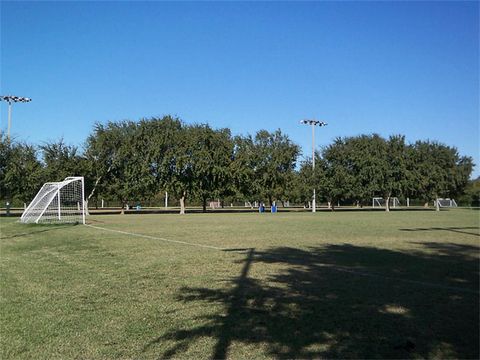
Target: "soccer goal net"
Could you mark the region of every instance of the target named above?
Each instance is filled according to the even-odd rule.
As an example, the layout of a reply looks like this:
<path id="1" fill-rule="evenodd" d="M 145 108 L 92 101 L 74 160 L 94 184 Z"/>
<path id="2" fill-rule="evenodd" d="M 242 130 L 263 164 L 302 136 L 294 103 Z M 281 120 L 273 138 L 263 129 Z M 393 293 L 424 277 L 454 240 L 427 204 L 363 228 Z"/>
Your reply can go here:
<path id="1" fill-rule="evenodd" d="M 24 223 L 80 223 L 85 224 L 84 184 L 84 177 L 68 177 L 64 180 L 59 182 L 49 182 L 44 184 L 22 215 L 20 221 Z"/>
<path id="2" fill-rule="evenodd" d="M 437 199 L 439 207 L 457 207 L 457 204 L 455 200 L 454 199 L 446 198 L 441 198 Z M 434 204 L 436 207 L 435 201 Z"/>
<path id="3" fill-rule="evenodd" d="M 384 208 L 386 204 L 386 200 L 384 198 L 380 197 L 374 197 L 372 200 L 372 207 L 375 208 Z M 389 201 L 389 204 L 391 208 L 395 208 L 400 206 L 400 203 L 397 197 L 391 197 Z"/>

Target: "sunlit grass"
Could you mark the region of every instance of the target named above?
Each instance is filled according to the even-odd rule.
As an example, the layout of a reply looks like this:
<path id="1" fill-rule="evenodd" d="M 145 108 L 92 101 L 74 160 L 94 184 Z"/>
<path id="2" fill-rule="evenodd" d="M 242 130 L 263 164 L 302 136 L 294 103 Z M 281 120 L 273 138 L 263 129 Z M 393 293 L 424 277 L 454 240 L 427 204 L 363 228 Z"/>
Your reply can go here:
<path id="1" fill-rule="evenodd" d="M 99 227 L 150 236 L 138 237 L 85 226 L 25 226 L 10 218 L 1 218 L 0 278 L 1 358 L 156 358 L 160 357 L 201 358 L 223 357 L 236 358 L 412 358 L 425 357 L 478 358 L 479 211 L 471 210 L 442 211 L 342 212 L 257 214 L 117 215 L 91 216 L 88 223 Z M 195 243 L 223 249 L 197 247 Z"/>

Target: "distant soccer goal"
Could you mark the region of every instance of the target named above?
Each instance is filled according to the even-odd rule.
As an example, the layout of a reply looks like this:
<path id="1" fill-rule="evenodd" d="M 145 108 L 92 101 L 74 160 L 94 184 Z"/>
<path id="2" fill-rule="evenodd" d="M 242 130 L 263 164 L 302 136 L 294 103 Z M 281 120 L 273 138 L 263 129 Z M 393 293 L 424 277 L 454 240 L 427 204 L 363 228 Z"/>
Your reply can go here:
<path id="1" fill-rule="evenodd" d="M 80 223 L 85 224 L 84 182 L 84 177 L 68 177 L 64 180 L 59 182 L 49 182 L 44 184 L 22 215 L 20 221 L 23 223 Z"/>
<path id="2" fill-rule="evenodd" d="M 386 202 L 386 201 L 384 198 L 380 197 L 374 197 L 372 200 L 372 207 L 375 208 L 385 208 Z M 390 208 L 393 208 L 400 207 L 400 203 L 397 197 L 391 197 L 389 202 L 390 204 Z"/>
<path id="3" fill-rule="evenodd" d="M 445 208 L 448 207 L 457 207 L 457 204 L 455 200 L 454 199 L 446 198 L 441 198 L 437 199 L 439 207 Z M 436 202 L 434 200 L 434 206 L 436 206 Z"/>

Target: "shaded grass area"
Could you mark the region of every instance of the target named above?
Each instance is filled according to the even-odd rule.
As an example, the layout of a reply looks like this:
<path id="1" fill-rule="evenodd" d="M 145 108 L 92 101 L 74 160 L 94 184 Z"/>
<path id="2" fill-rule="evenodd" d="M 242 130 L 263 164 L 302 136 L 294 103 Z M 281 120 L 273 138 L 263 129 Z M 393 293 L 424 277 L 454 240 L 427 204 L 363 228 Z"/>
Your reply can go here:
<path id="1" fill-rule="evenodd" d="M 435 358 L 479 358 L 479 212 L 456 210 L 442 212 L 346 213 L 239 214 L 112 216 L 91 217 L 90 222 L 98 226 L 179 241 L 221 247 L 223 251 L 136 237 L 80 226 L 26 226 L 1 218 L 0 272 L 1 358 L 172 358 Z"/>

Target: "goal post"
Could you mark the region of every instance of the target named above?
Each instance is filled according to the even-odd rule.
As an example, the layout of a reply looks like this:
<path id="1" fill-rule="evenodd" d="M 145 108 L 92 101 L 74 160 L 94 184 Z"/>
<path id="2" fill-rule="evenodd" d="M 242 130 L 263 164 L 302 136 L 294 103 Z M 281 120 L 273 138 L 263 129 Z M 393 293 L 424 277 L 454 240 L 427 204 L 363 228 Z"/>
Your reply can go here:
<path id="1" fill-rule="evenodd" d="M 59 182 L 51 182 L 45 183 L 23 213 L 20 220 L 23 223 L 80 223 L 85 224 L 85 208 L 84 177 L 68 177 L 64 180 Z"/>
<path id="2" fill-rule="evenodd" d="M 372 200 L 372 206 L 373 208 L 378 207 L 384 207 L 385 205 L 385 200 L 381 197 L 374 197 Z"/>

